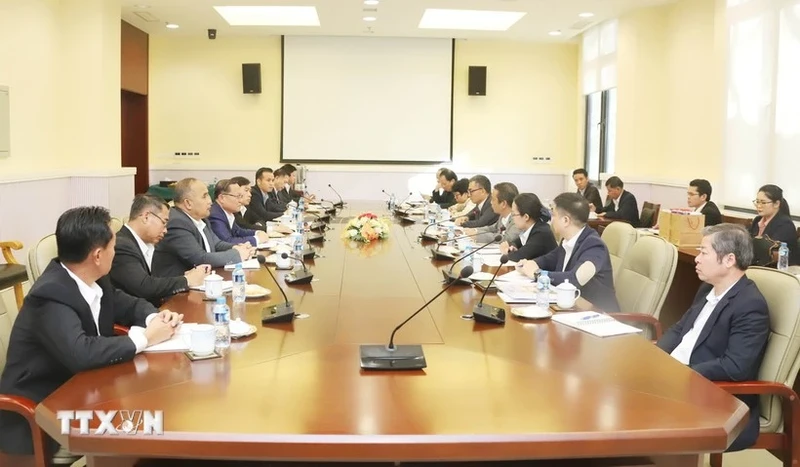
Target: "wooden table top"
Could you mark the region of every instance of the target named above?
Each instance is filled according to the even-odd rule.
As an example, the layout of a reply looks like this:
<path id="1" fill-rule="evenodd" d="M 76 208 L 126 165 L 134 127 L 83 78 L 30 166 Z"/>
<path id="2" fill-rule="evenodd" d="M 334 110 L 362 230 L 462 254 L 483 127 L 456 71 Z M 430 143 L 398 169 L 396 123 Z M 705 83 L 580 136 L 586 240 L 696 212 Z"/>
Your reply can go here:
<path id="1" fill-rule="evenodd" d="M 393 224 L 390 239 L 358 248 L 340 239 L 343 222 L 361 210 L 348 207 L 334 221 L 316 261 L 309 265 L 316 277 L 312 285 L 284 288 L 299 312 L 310 316 L 289 324 L 261 325 L 261 308 L 283 302 L 277 286 L 263 269 L 247 272 L 248 280 L 271 289 L 271 298 L 249 301 L 231 313 L 258 327 L 256 335 L 234 342 L 223 359 L 192 362 L 181 353 L 147 353 L 136 356 L 134 361 L 77 375 L 37 407 L 37 421 L 50 435 L 74 453 L 103 455 L 144 453 L 174 457 L 285 460 L 384 461 L 554 459 L 568 457 L 600 457 L 723 451 L 742 429 L 748 416 L 746 406 L 636 334 L 602 339 L 549 321 L 525 321 L 508 314 L 505 326 L 482 324 L 460 318 L 481 298 L 478 289 L 456 285 L 396 333 L 396 344 L 423 344 L 428 366 L 423 372 L 363 372 L 359 365 L 359 344 L 386 344 L 391 330 L 443 287 L 441 270 L 451 263 L 433 261 L 417 237 L 423 226 Z M 56 410 L 163 410 L 165 434 L 108 436 L 61 434 Z M 184 322 L 211 322 L 211 306 L 198 291 L 176 296 L 163 307 L 186 314 Z M 494 294 L 488 294 L 487 303 L 504 305 Z"/>

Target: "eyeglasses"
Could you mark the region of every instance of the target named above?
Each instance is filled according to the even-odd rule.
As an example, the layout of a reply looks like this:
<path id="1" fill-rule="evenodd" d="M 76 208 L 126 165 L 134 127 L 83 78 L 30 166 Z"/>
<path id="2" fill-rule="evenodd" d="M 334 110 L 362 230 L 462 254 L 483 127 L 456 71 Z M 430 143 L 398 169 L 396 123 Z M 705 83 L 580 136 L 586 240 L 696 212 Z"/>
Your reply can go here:
<path id="1" fill-rule="evenodd" d="M 752 201 L 752 203 L 756 206 L 760 206 L 774 203 L 774 201 L 772 201 L 766 200 L 768 201 L 758 200 L 757 199 Z"/>
<path id="2" fill-rule="evenodd" d="M 481 187 L 479 188 L 467 190 L 469 191 L 469 194 L 471 194 L 478 191 L 483 190 L 485 189 Z"/>
<path id="3" fill-rule="evenodd" d="M 221 193 L 224 195 L 232 197 L 236 199 L 241 199 L 242 197 L 242 195 L 241 194 L 235 195 L 231 193 Z"/>
<path id="4" fill-rule="evenodd" d="M 691 197 L 695 196 L 699 196 L 699 193 L 695 192 L 687 192 L 687 196 Z"/>
<path id="5" fill-rule="evenodd" d="M 163 225 L 165 225 L 168 223 L 158 215 L 153 212 L 148 212 L 162 222 Z"/>
<path id="6" fill-rule="evenodd" d="M 523 216 L 519 213 L 517 212 L 513 212 L 512 210 L 511 215 L 513 217 L 518 217 Z"/>

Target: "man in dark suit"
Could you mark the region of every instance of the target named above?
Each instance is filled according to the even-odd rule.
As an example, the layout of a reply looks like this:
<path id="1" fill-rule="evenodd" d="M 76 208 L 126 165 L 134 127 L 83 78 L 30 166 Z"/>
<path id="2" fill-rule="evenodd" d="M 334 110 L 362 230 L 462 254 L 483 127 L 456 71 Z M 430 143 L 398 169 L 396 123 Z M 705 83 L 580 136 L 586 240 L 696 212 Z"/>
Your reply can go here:
<path id="1" fill-rule="evenodd" d="M 189 270 L 181 276 L 169 277 L 158 277 L 151 274 L 152 260 L 156 244 L 164 237 L 169 216 L 168 206 L 161 199 L 151 195 L 141 194 L 135 197 L 131 208 L 129 221 L 117 234 L 115 254 L 110 273 L 110 278 L 114 286 L 135 297 L 144 298 L 156 306 L 160 306 L 165 298 L 181 292 L 188 291 L 189 287 L 201 285 L 210 269 L 206 264 Z"/>
<path id="2" fill-rule="evenodd" d="M 249 243 L 254 247 L 269 240 L 265 231 L 244 229 L 235 223 L 235 213 L 240 211 L 241 206 L 240 202 L 242 197 L 241 187 L 228 179 L 224 179 L 217 182 L 215 189 L 215 201 L 212 205 L 210 215 L 208 219 L 211 229 L 221 241 L 233 244 Z"/>
<path id="3" fill-rule="evenodd" d="M 594 206 L 596 208 L 602 206 L 602 200 L 599 191 L 589 180 L 587 170 L 580 168 L 573 171 L 572 177 L 577 188 L 577 193 L 583 196 L 589 202 L 590 206 Z"/>
<path id="4" fill-rule="evenodd" d="M 286 185 L 284 189 L 290 195 L 292 200 L 297 202 L 301 197 L 305 198 L 306 202 L 311 202 L 315 201 L 315 195 L 301 192 L 294 189 L 297 183 L 297 175 L 298 169 L 291 164 L 287 163 L 279 169 L 287 174 L 287 178 Z"/>
<path id="5" fill-rule="evenodd" d="M 252 197 L 251 186 L 251 182 L 246 177 L 238 176 L 230 179 L 232 183 L 239 185 L 241 187 L 242 197 L 240 201 L 240 210 L 234 214 L 236 224 L 245 229 L 267 231 L 266 222 L 261 221 L 251 222 L 247 220 L 245 215 L 249 206 Z"/>
<path id="6" fill-rule="evenodd" d="M 458 179 L 456 174 L 451 169 L 443 168 L 437 172 L 438 181 L 438 185 L 437 189 L 433 190 L 430 202 L 438 204 L 441 208 L 446 209 L 456 204 L 453 188 Z"/>
<path id="7" fill-rule="evenodd" d="M 469 182 L 469 192 L 470 198 L 475 205 L 475 207 L 467 216 L 456 218 L 455 223 L 465 228 L 475 228 L 494 225 L 500 217 L 492 208 L 489 199 L 491 192 L 491 184 L 488 178 L 483 175 L 474 175 Z"/>
<path id="8" fill-rule="evenodd" d="M 770 321 L 766 301 L 754 283 L 746 277 L 745 271 L 753 258 L 752 241 L 747 231 L 741 226 L 730 224 L 720 224 L 705 229 L 699 253 L 695 260 L 698 276 L 703 282 L 692 305 L 679 321 L 666 332 L 658 342 L 658 346 L 677 360 L 711 381 L 744 381 L 757 379 L 770 331 Z M 727 450 L 734 451 L 745 449 L 753 445 L 759 433 L 759 396 L 755 395 L 738 396 L 750 409 L 749 421 L 744 430 Z"/>
<path id="9" fill-rule="evenodd" d="M 608 193 L 607 202 L 604 207 L 599 207 L 595 206 L 595 211 L 599 217 L 609 219 L 623 220 L 629 223 L 634 227 L 639 227 L 640 218 L 637 201 L 633 194 L 624 190 L 624 185 L 621 179 L 616 176 L 612 176 L 606 182 L 606 188 Z"/>
<path id="10" fill-rule="evenodd" d="M 711 196 L 712 188 L 710 183 L 704 179 L 695 179 L 690 182 L 687 192 L 687 204 L 697 212 L 701 212 L 705 218 L 705 226 L 712 226 L 722 223 L 722 217 L 720 211 L 714 202 L 711 201 Z"/>
<path id="11" fill-rule="evenodd" d="M 580 289 L 582 296 L 596 306 L 601 312 L 620 312 L 615 293 L 610 257 L 607 247 L 595 230 L 586 226 L 589 215 L 589 205 L 584 197 L 576 193 L 562 193 L 553 200 L 555 206 L 552 222 L 555 232 L 562 240 L 561 245 L 547 254 L 530 261 L 522 261 L 518 263 L 526 276 L 533 277 L 541 270 L 548 271 L 552 286 L 557 286 L 566 280 Z"/>
<path id="12" fill-rule="evenodd" d="M 274 171 L 274 189 L 277 199 L 285 206 L 293 202 L 299 202 L 300 196 L 293 191 L 289 185 L 289 174 L 282 168 Z"/>
<path id="13" fill-rule="evenodd" d="M 213 268 L 241 262 L 250 258 L 255 250 L 248 242 L 236 245 L 221 241 L 213 232 L 205 220 L 210 215 L 211 200 L 204 182 L 193 178 L 187 178 L 178 182 L 175 187 L 175 206 L 171 211 L 167 227 L 167 232 L 163 239 L 156 247 L 153 259 L 153 274 L 163 277 L 171 277 L 178 276 L 188 269 L 207 264 Z"/>
<path id="14" fill-rule="evenodd" d="M 58 218 L 55 235 L 59 257 L 51 262 L 29 292 L 10 333 L 6 365 L 0 379 L 0 393 L 27 398 L 38 404 L 77 373 L 131 360 L 146 347 L 169 339 L 184 316 L 164 310 L 160 312 L 147 301 L 132 297 L 113 287 L 107 277 L 115 254 L 115 235 L 109 225 L 111 219 L 107 209 L 100 207 L 79 207 L 67 211 Z M 33 454 L 32 436 L 29 425 L 21 415 L 0 410 L 0 451 L 11 454 Z M 48 436 L 45 449 L 49 458 L 58 450 L 58 444 Z M 114 323 L 131 327 L 128 335 L 114 336 Z"/>
<path id="15" fill-rule="evenodd" d="M 275 193 L 274 180 L 274 174 L 272 170 L 268 168 L 262 167 L 256 173 L 256 186 L 251 189 L 251 199 L 250 204 L 244 217 L 250 222 L 261 222 L 265 223 L 276 219 L 282 216 L 286 210 L 286 205 L 279 201 Z"/>

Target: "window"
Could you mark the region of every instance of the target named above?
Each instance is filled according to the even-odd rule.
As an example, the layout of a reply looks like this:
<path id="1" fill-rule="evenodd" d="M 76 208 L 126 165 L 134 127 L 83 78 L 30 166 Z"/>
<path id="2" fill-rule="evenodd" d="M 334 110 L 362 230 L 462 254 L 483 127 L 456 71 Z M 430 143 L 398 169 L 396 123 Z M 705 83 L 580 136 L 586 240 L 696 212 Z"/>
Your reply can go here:
<path id="1" fill-rule="evenodd" d="M 617 75 L 616 58 L 617 36 L 617 21 L 613 20 L 591 28 L 582 37 L 582 87 L 585 97 L 585 145 L 584 166 L 591 180 L 598 181 L 601 173 L 614 173 L 614 167 L 616 136 L 617 92 L 616 87 Z"/>
<path id="2" fill-rule="evenodd" d="M 796 181 L 796 175 L 800 169 L 800 90 L 797 83 L 800 78 L 800 0 L 727 0 L 727 10 L 729 49 L 727 76 L 727 112 L 723 161 L 724 187 L 723 199 L 726 206 L 752 210 L 751 201 L 761 185 L 771 183 L 781 186 L 794 215 L 800 214 L 800 193 Z"/>

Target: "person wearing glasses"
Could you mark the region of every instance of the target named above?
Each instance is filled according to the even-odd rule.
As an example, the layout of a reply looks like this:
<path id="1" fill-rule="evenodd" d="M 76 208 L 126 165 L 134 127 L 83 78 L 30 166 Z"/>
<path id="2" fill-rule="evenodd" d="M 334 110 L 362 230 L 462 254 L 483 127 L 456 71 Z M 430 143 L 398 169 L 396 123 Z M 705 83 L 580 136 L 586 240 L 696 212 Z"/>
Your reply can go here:
<path id="1" fill-rule="evenodd" d="M 189 287 L 201 285 L 211 268 L 206 265 L 197 266 L 180 276 L 170 277 L 158 277 L 151 274 L 152 261 L 155 246 L 165 235 L 169 212 L 167 204 L 161 199 L 152 195 L 140 194 L 135 197 L 130 210 L 130 220 L 117 233 L 114 257 L 109 275 L 114 286 L 132 296 L 145 299 L 158 308 L 166 298 L 181 292 L 188 291 Z"/>
<path id="2" fill-rule="evenodd" d="M 491 184 L 488 178 L 483 175 L 475 175 L 469 181 L 469 197 L 476 206 L 467 216 L 456 218 L 455 223 L 465 228 L 475 228 L 489 226 L 496 223 L 500 216 L 492 209 L 489 199 L 491 192 Z"/>
<path id="3" fill-rule="evenodd" d="M 754 237 L 767 237 L 774 241 L 786 243 L 790 251 L 789 264 L 794 265 L 800 264 L 800 258 L 798 258 L 797 237 L 797 230 L 791 218 L 789 206 L 783 195 L 783 190 L 775 185 L 769 184 L 761 187 L 758 192 L 756 198 L 753 202 L 758 215 L 754 220 L 750 228 L 750 234 Z"/>
<path id="4" fill-rule="evenodd" d="M 687 191 L 687 203 L 689 207 L 694 209 L 695 212 L 699 212 L 703 214 L 705 218 L 705 226 L 712 226 L 722 223 L 722 216 L 717 206 L 711 199 L 712 188 L 710 182 L 704 179 L 695 179 L 690 182 Z"/>
<path id="5" fill-rule="evenodd" d="M 543 205 L 537 195 L 530 193 L 523 193 L 514 198 L 510 212 L 511 222 L 516 232 L 516 238 L 506 238 L 500 245 L 500 249 L 503 254 L 507 254 L 510 261 L 529 260 L 543 256 L 559 247 L 552 230 L 544 213 Z"/>
<path id="6" fill-rule="evenodd" d="M 212 206 L 208 220 L 212 230 L 221 241 L 234 244 L 249 243 L 254 247 L 267 241 L 268 237 L 265 231 L 245 229 L 238 225 L 235 220 L 235 214 L 240 211 L 243 194 L 241 187 L 229 179 L 224 179 L 217 182 L 215 189 L 215 201 Z"/>

